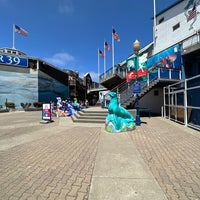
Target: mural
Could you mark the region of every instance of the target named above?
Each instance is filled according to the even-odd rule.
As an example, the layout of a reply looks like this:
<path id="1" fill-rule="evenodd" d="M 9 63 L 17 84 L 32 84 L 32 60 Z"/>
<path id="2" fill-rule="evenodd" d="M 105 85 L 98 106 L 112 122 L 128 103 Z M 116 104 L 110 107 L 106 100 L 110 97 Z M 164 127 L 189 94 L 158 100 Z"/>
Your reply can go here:
<path id="1" fill-rule="evenodd" d="M 137 62 L 135 61 L 136 57 L 129 58 L 127 61 L 127 68 L 129 72 L 127 74 L 126 78 L 127 82 L 128 82 L 137 78 L 137 80 L 141 81 L 145 81 L 148 74 L 148 73 L 157 74 L 158 74 L 158 69 L 162 69 L 160 71 L 160 77 L 165 78 L 169 78 L 169 69 L 173 70 L 172 78 L 176 78 L 177 79 L 179 75 L 179 71 L 181 68 L 181 57 L 180 46 L 179 44 L 165 50 L 165 51 L 159 53 L 147 59 L 147 54 L 143 54 L 142 56 L 137 57 L 138 61 L 138 70 L 136 64 Z"/>
<path id="2" fill-rule="evenodd" d="M 162 70 L 167 69 L 180 69 L 181 67 L 181 58 L 180 45 L 176 45 L 172 47 L 167 49 L 164 51 L 159 53 L 148 59 L 147 63 L 147 67 L 149 71 L 149 72 L 153 72 L 153 73 L 157 72 L 158 68 L 161 68 Z"/>
<path id="3" fill-rule="evenodd" d="M 8 100 L 7 101 L 15 103 L 15 108 L 21 108 L 21 103 L 46 102 L 46 103 L 52 101 L 56 102 L 56 96 L 60 96 L 67 99 L 69 91 L 69 90 L 68 86 L 64 85 L 52 78 L 43 73 L 39 73 L 39 77 L 38 79 L 38 74 L 20 73 L 14 72 L 0 71 L 0 106 L 1 104 L 4 108 L 5 106 L 6 99 Z"/>
<path id="4" fill-rule="evenodd" d="M 48 102 L 52 101 L 56 102 L 58 100 L 55 98 L 60 97 L 66 100 L 69 96 L 69 90 L 68 86 L 65 85 L 61 83 L 49 76 L 44 73 L 40 72 L 39 74 L 38 83 L 39 83 L 38 85 L 39 97 L 38 95 L 39 102 Z"/>
<path id="5" fill-rule="evenodd" d="M 26 103 L 27 102 L 37 102 L 38 100 L 38 82 L 37 75 L 35 74 L 20 73 L 12 72 L 0 71 L 0 94 L 1 92 L 0 99 L 0 104 L 5 107 L 5 103 L 7 98 L 7 101 L 15 103 L 16 108 L 21 107 L 20 103 L 22 102 Z"/>
<path id="6" fill-rule="evenodd" d="M 165 50 L 165 51 L 159 53 L 151 57 L 147 60 L 147 68 L 150 74 L 155 74 L 157 77 L 158 71 L 159 68 L 160 72 L 160 77 L 163 78 L 169 78 L 169 70 L 171 70 L 171 78 L 178 79 L 179 79 L 179 72 L 181 69 L 181 50 L 180 52 L 181 47 L 179 44 Z"/>

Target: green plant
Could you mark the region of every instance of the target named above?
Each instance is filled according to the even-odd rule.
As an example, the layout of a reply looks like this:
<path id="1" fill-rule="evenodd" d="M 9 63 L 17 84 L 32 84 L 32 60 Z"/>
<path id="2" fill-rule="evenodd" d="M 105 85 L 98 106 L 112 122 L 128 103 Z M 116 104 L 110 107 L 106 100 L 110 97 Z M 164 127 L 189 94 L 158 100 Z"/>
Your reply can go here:
<path id="1" fill-rule="evenodd" d="M 6 107 L 11 108 L 15 108 L 15 103 L 13 102 L 7 102 L 6 100 L 5 105 Z"/>
<path id="2" fill-rule="evenodd" d="M 43 102 L 35 102 L 34 101 L 33 106 L 37 108 L 41 108 L 43 104 Z"/>
<path id="3" fill-rule="evenodd" d="M 31 105 L 31 103 L 24 103 L 22 102 L 21 104 L 22 108 L 26 109 L 30 107 Z"/>

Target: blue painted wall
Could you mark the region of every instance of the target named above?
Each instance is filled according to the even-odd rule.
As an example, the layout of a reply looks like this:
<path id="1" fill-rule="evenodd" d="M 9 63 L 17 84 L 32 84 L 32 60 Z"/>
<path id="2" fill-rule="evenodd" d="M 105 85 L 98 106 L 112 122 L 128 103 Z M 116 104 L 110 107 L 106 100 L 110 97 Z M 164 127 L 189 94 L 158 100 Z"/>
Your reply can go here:
<path id="1" fill-rule="evenodd" d="M 51 100 L 56 102 L 56 97 L 62 97 L 66 99 L 68 98 L 69 92 L 69 87 L 52 78 L 44 73 L 40 72 L 39 71 L 39 75 L 36 73 L 34 74 L 3 71 L 0 71 L 0 106 L 1 104 L 4 108 L 5 106 L 6 99 L 10 102 L 14 102 L 16 108 L 22 108 L 20 104 L 22 103 L 20 102 L 26 103 L 26 102 L 30 103 L 37 102 L 50 102 Z"/>

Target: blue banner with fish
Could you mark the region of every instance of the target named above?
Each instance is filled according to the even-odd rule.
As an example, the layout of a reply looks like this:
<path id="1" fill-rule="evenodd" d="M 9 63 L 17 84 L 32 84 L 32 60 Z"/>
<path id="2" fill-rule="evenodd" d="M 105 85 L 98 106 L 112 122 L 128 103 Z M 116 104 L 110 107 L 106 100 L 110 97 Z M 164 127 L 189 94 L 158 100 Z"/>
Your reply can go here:
<path id="1" fill-rule="evenodd" d="M 161 68 L 163 72 L 165 69 L 180 70 L 181 68 L 181 53 L 180 48 L 182 47 L 178 44 L 174 46 L 169 48 L 164 51 L 157 54 L 149 58 L 147 62 L 147 67 L 149 72 L 152 73 L 157 72 L 159 67 L 160 68 Z"/>

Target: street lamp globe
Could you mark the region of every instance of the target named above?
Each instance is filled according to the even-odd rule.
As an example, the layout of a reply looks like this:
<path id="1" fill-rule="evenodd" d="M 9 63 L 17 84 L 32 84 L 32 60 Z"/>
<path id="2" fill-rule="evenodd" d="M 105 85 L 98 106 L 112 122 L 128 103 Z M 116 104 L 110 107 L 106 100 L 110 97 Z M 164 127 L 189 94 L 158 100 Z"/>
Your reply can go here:
<path id="1" fill-rule="evenodd" d="M 138 40 L 135 40 L 134 44 L 133 42 L 133 48 L 135 55 L 138 55 L 140 48 L 140 42 Z"/>

